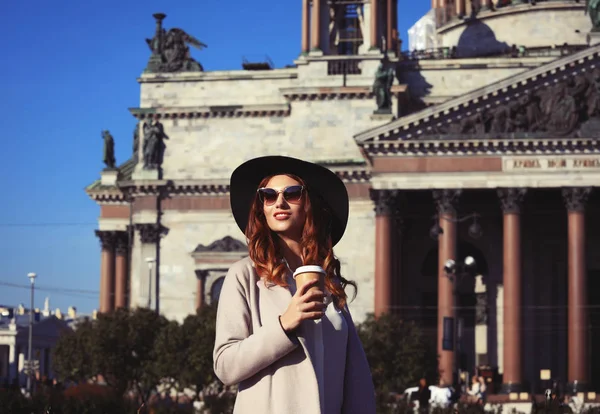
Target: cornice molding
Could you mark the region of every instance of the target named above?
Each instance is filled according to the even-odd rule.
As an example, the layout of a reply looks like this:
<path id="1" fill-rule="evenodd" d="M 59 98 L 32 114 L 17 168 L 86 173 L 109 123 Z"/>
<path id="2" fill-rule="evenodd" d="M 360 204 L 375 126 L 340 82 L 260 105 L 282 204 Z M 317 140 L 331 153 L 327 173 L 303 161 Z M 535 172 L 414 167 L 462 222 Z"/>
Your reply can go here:
<path id="1" fill-rule="evenodd" d="M 119 187 L 115 187 L 114 191 L 97 191 L 89 190 L 88 193 L 91 199 L 101 204 L 127 204 L 129 200 L 138 197 L 163 195 L 167 196 L 172 195 L 193 195 L 216 196 L 229 196 L 229 184 L 224 180 L 219 180 L 199 182 L 191 180 L 187 181 L 177 182 L 163 180 L 149 181 L 135 181 L 133 180 L 119 183 Z M 371 174 L 369 170 L 363 168 L 361 169 L 340 169 L 333 171 L 346 183 L 366 183 L 370 182 Z"/>
<path id="2" fill-rule="evenodd" d="M 285 88 L 280 90 L 285 97 L 291 101 L 316 100 L 352 99 L 370 99 L 375 98 L 371 86 L 353 86 L 349 87 L 313 87 L 291 88 Z M 400 85 L 393 85 L 390 92 L 394 95 L 400 95 L 408 92 L 408 85 L 402 84 Z"/>
<path id="3" fill-rule="evenodd" d="M 480 139 L 446 140 L 384 141 L 371 142 L 363 144 L 363 148 L 371 156 L 437 156 L 460 155 L 549 155 L 600 154 L 600 140 L 593 138 L 579 138 L 545 139 L 532 138 L 528 139 L 504 139 L 494 140 Z"/>
<path id="4" fill-rule="evenodd" d="M 129 110 L 137 120 L 143 120 L 151 117 L 154 119 L 184 119 L 227 118 L 262 117 L 282 117 L 289 116 L 290 112 L 290 107 L 288 103 L 282 104 L 254 105 L 224 105 L 189 107 L 155 108 L 129 108 Z"/>

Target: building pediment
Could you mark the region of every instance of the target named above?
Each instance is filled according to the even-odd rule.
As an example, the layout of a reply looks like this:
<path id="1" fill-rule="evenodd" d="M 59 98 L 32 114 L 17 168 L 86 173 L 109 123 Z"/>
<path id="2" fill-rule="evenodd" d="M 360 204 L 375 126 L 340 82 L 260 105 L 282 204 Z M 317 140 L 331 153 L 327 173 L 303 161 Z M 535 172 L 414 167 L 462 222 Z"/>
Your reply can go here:
<path id="1" fill-rule="evenodd" d="M 386 146 L 393 142 L 420 141 L 463 141 L 480 140 L 492 141 L 577 138 L 586 139 L 600 138 L 600 46 L 597 45 L 569 55 L 450 100 L 354 136 L 357 143 L 369 152 L 382 145 Z"/>
<path id="2" fill-rule="evenodd" d="M 242 252 L 247 252 L 247 248 L 246 244 L 230 236 L 225 236 L 224 238 L 216 240 L 207 246 L 199 244 L 194 251 L 194 253 L 205 253 L 209 252 L 213 253 L 217 252 L 221 253 Z"/>

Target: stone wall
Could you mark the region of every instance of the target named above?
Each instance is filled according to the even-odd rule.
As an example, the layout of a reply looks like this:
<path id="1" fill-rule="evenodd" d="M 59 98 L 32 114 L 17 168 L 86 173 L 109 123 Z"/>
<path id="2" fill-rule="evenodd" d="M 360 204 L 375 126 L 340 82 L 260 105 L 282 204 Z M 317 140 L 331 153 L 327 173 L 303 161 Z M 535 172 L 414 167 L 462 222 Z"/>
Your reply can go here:
<path id="1" fill-rule="evenodd" d="M 555 57 L 528 57 L 518 58 L 496 57 L 488 58 L 452 59 L 425 60 L 401 63 L 400 68 L 400 82 L 408 85 L 411 96 L 422 99 L 428 103 L 439 103 L 451 98 L 459 96 L 494 83 L 511 76 L 534 68 L 557 58 Z"/>
<path id="2" fill-rule="evenodd" d="M 293 102 L 289 116 L 192 119 L 162 121 L 169 137 L 166 147 L 163 169 L 165 178 L 176 180 L 187 179 L 228 179 L 234 168 L 245 160 L 262 155 L 288 155 L 314 161 L 340 160 L 345 161 L 362 161 L 363 159 L 353 139 L 353 135 L 361 131 L 382 124 L 370 119 L 374 104 L 372 100 L 360 100 L 322 101 L 307 101 Z"/>

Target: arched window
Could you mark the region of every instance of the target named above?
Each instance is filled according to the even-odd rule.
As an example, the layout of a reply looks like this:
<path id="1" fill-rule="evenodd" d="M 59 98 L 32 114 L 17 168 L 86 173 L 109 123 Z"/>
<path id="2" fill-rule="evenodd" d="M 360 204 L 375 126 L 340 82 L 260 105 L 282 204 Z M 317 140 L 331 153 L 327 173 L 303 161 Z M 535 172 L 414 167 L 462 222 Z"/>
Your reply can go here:
<path id="1" fill-rule="evenodd" d="M 211 304 L 217 304 L 219 299 L 222 287 L 225 278 L 224 276 L 219 278 L 212 284 L 211 289 L 210 296 L 211 300 Z"/>

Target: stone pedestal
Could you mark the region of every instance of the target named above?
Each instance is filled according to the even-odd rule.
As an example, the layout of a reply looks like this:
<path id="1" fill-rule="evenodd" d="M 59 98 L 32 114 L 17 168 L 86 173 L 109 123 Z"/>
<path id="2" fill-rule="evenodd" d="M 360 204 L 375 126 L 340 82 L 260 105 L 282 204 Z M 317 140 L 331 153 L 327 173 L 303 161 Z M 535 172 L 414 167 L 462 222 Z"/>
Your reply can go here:
<path id="1" fill-rule="evenodd" d="M 106 169 L 101 172 L 101 184 L 104 186 L 115 186 L 117 182 L 119 172 L 117 168 L 113 168 L 109 169 Z"/>
<path id="2" fill-rule="evenodd" d="M 600 32 L 588 32 L 586 36 L 586 40 L 589 46 L 594 46 L 600 43 Z"/>
<path id="3" fill-rule="evenodd" d="M 379 122 L 386 123 L 393 121 L 395 118 L 393 114 L 391 113 L 378 113 L 376 112 L 371 115 L 371 120 Z"/>

